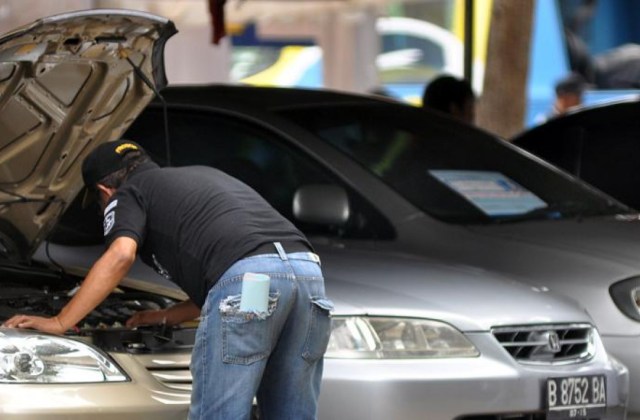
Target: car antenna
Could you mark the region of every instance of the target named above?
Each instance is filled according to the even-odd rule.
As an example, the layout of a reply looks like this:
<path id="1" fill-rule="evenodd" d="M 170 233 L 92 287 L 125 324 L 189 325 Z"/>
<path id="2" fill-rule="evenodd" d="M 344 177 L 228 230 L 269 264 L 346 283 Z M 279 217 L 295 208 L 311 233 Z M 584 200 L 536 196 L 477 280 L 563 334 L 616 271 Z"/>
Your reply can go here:
<path id="1" fill-rule="evenodd" d="M 165 144 L 166 162 L 166 166 L 171 166 L 170 136 L 169 134 L 168 115 L 167 105 L 166 101 L 157 89 L 155 85 L 151 82 L 141 69 L 126 55 L 125 58 L 131 65 L 135 73 L 155 94 L 162 104 L 164 125 Z"/>

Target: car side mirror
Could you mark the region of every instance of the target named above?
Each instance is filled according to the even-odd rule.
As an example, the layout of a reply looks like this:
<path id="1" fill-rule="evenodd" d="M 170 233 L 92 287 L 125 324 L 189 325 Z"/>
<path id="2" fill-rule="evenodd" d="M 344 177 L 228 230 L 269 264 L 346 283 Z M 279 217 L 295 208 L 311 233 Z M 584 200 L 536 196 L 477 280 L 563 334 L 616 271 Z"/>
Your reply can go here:
<path id="1" fill-rule="evenodd" d="M 324 225 L 337 226 L 343 225 L 348 221 L 350 214 L 350 207 L 347 192 L 341 187 L 335 185 L 315 184 L 300 187 L 295 193 L 293 201 L 293 214 L 299 220 L 305 222 Z"/>

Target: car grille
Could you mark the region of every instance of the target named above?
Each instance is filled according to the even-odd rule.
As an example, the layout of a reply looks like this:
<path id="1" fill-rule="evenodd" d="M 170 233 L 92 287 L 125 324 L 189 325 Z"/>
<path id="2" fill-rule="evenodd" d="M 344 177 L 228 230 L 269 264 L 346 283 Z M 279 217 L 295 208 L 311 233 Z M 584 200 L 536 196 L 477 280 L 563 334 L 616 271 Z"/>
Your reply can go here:
<path id="1" fill-rule="evenodd" d="M 556 324 L 554 325 L 520 326 L 498 327 L 492 329 L 492 333 L 509 354 L 519 363 L 529 364 L 574 363 L 587 360 L 593 357 L 595 349 L 593 342 L 594 328 L 588 324 Z"/>
<path id="2" fill-rule="evenodd" d="M 168 357 L 164 357 L 156 354 L 157 355 L 136 355 L 136 358 L 142 363 L 155 379 L 172 389 L 191 392 L 192 388 L 192 376 L 189 368 L 190 354 L 177 355 L 173 354 Z"/>

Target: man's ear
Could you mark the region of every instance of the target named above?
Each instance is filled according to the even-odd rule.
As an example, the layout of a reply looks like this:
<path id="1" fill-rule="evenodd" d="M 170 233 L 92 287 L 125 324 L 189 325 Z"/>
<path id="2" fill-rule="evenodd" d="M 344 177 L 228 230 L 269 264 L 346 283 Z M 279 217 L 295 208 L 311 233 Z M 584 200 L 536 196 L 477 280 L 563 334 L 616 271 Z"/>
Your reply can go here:
<path id="1" fill-rule="evenodd" d="M 107 198 L 110 198 L 116 192 L 116 188 L 108 187 L 103 184 L 98 183 L 97 185 L 96 183 L 96 187 L 99 193 L 105 194 Z"/>
<path id="2" fill-rule="evenodd" d="M 112 189 L 102 184 L 98 183 L 96 186 L 97 190 L 103 192 L 107 193 Z"/>

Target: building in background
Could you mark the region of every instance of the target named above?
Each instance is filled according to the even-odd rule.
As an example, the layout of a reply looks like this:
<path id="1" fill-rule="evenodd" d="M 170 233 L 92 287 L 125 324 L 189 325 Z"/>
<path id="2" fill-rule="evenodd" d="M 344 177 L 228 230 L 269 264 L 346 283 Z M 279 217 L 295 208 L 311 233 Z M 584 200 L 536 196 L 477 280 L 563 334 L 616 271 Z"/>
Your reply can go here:
<path id="1" fill-rule="evenodd" d="M 382 89 L 395 97 L 417 105 L 425 85 L 435 74 L 448 73 L 462 78 L 464 65 L 464 0 L 393 0 L 303 1 L 228 0 L 225 9 L 229 35 L 218 46 L 211 43 L 211 19 L 207 0 L 0 0 L 0 31 L 5 32 L 19 24 L 25 24 L 40 17 L 73 10 L 97 8 L 125 8 L 145 11 L 167 17 L 176 23 L 179 33 L 170 40 L 165 50 L 167 75 L 171 84 L 224 82 L 335 89 L 366 93 Z M 640 2 L 632 0 L 538 0 L 535 7 L 527 91 L 527 110 L 524 126 L 534 125 L 536 116 L 550 108 L 553 100 L 555 83 L 571 71 L 581 72 L 593 83 L 583 96 L 586 105 L 640 92 L 640 30 L 636 24 L 640 11 Z M 473 86 L 477 96 L 482 94 L 484 69 L 493 0 L 474 0 Z"/>

